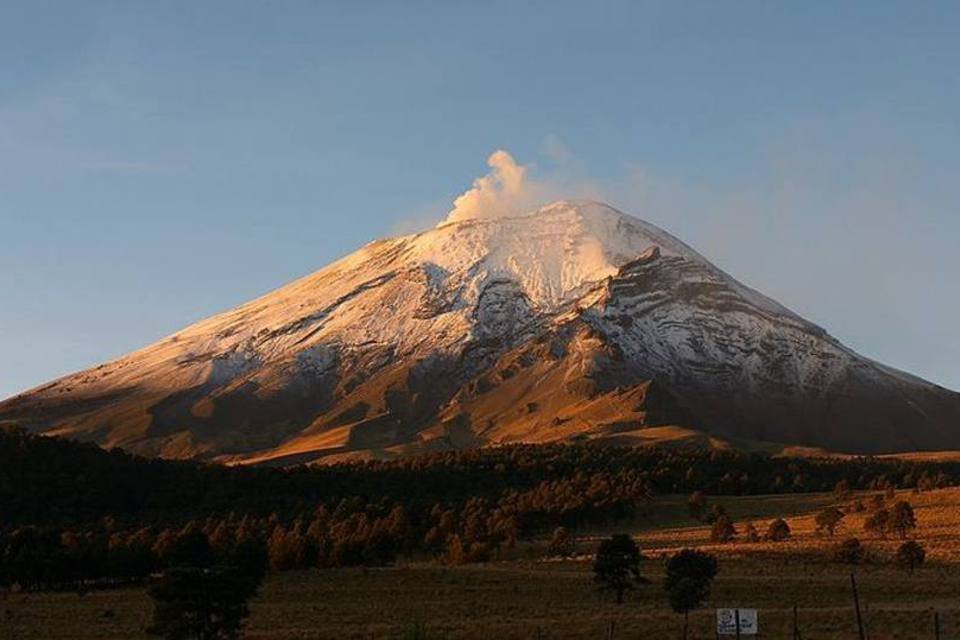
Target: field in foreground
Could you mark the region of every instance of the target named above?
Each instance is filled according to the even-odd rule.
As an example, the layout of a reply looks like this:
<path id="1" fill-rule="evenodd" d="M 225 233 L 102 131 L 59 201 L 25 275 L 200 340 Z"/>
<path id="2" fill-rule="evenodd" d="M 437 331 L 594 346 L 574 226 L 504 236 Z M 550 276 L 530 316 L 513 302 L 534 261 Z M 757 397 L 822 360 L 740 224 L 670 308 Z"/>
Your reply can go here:
<path id="1" fill-rule="evenodd" d="M 692 615 L 693 638 L 713 638 L 713 606 L 755 607 L 761 610 L 761 630 L 767 638 L 789 638 L 793 605 L 798 607 L 803 638 L 856 638 L 848 565 L 834 564 L 826 557 L 831 546 L 848 535 L 858 535 L 871 552 L 871 562 L 856 568 L 870 638 L 933 638 L 932 609 L 940 613 L 943 638 L 960 637 L 960 488 L 919 494 L 900 494 L 915 505 L 919 527 L 914 537 L 928 548 L 928 564 L 911 574 L 891 564 L 890 557 L 900 541 L 864 536 L 861 515 L 849 515 L 834 538 L 815 535 L 811 513 L 832 501 L 832 496 L 814 495 L 719 498 L 739 523 L 750 517 L 762 530 L 771 517 L 785 515 L 795 535 L 789 542 L 711 545 L 706 527 L 690 526 L 682 496 L 658 499 L 655 517 L 632 528 L 647 556 L 643 572 L 652 582 L 619 607 L 596 591 L 591 581 L 589 557 L 565 561 L 515 560 L 452 568 L 429 564 L 410 564 L 390 568 L 294 572 L 271 576 L 253 603 L 246 638 L 364 638 L 403 637 L 419 622 L 436 638 L 605 638 L 612 621 L 616 638 L 678 638 L 681 618 L 671 613 L 661 592 L 661 556 L 684 545 L 707 548 L 720 557 L 720 572 L 707 608 Z M 143 638 L 151 607 L 142 590 L 129 589 L 85 594 L 9 594 L 0 598 L 0 638 Z M 586 551 L 592 546 L 589 537 L 581 544 Z"/>

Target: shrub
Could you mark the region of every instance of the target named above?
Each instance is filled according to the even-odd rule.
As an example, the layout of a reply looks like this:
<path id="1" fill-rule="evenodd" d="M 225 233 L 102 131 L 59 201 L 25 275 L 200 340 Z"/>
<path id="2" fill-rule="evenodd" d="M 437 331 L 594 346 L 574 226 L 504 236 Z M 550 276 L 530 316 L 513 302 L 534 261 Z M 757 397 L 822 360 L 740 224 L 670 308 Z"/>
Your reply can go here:
<path id="1" fill-rule="evenodd" d="M 840 543 L 834 550 L 833 555 L 834 560 L 839 563 L 855 565 L 861 564 L 865 558 L 866 553 L 864 548 L 857 538 L 849 538 Z"/>
<path id="2" fill-rule="evenodd" d="M 777 518 L 769 524 L 766 534 L 766 539 L 768 540 L 777 542 L 785 540 L 789 538 L 791 534 L 790 528 L 787 522 L 782 518 Z"/>
<path id="3" fill-rule="evenodd" d="M 567 558 L 576 554 L 576 543 L 566 527 L 556 527 L 553 533 L 549 544 L 548 551 L 550 555 L 558 557 Z"/>
<path id="4" fill-rule="evenodd" d="M 822 510 L 816 515 L 815 520 L 818 532 L 825 532 L 832 536 L 835 532 L 840 523 L 844 517 L 844 513 L 835 507 L 829 507 Z"/>
<path id="5" fill-rule="evenodd" d="M 907 567 L 912 574 L 915 567 L 921 565 L 925 560 L 926 552 L 923 546 L 916 541 L 910 540 L 902 543 L 899 547 L 896 553 L 896 561 L 902 566 Z"/>
<path id="6" fill-rule="evenodd" d="M 736 534 L 736 530 L 730 518 L 726 514 L 722 514 L 717 517 L 712 526 L 711 531 L 711 540 L 715 542 L 727 542 L 733 539 Z"/>

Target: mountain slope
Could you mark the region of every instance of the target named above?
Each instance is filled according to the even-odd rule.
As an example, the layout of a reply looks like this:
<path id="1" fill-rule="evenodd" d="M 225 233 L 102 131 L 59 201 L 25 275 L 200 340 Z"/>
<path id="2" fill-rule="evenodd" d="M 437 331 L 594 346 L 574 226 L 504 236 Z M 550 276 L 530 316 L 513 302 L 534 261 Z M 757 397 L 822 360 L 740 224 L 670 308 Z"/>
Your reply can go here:
<path id="1" fill-rule="evenodd" d="M 597 202 L 559 202 L 525 216 L 446 223 L 419 234 L 375 242 L 317 272 L 251 302 L 197 324 L 144 349 L 97 368 L 69 376 L 0 404 L 0 422 L 17 422 L 30 429 L 125 448 L 148 455 L 288 463 L 500 443 L 619 436 L 653 425 L 680 425 L 725 439 L 797 444 L 850 453 L 960 448 L 960 395 L 862 358 L 781 305 L 742 285 L 668 233 Z"/>

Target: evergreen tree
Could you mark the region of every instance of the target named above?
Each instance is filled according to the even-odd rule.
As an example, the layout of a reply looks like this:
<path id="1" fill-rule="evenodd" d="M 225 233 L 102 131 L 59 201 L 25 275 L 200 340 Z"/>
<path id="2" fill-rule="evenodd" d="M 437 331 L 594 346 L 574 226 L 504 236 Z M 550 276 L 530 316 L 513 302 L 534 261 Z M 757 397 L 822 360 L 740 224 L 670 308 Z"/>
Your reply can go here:
<path id="1" fill-rule="evenodd" d="M 890 529 L 898 534 L 902 540 L 906 538 L 907 534 L 917 526 L 915 515 L 912 507 L 907 501 L 899 501 L 893 507 L 890 518 Z"/>
<path id="2" fill-rule="evenodd" d="M 832 537 L 840 523 L 845 516 L 844 513 L 835 507 L 826 507 L 815 515 L 815 523 L 819 533 L 825 532 Z"/>
<path id="3" fill-rule="evenodd" d="M 849 538 L 840 543 L 834 550 L 833 555 L 835 561 L 841 563 L 854 565 L 861 564 L 865 558 L 866 554 L 866 550 L 857 538 Z"/>
<path id="4" fill-rule="evenodd" d="M 915 567 L 921 565 L 924 561 L 926 557 L 926 552 L 923 546 L 913 540 L 909 540 L 902 543 L 899 547 L 896 554 L 896 559 L 899 564 L 908 568 L 911 573 L 913 572 Z"/>
<path id="5" fill-rule="evenodd" d="M 718 571 L 716 558 L 706 553 L 690 549 L 684 549 L 673 556 L 666 562 L 664 586 L 672 609 L 676 612 L 684 614 L 683 639 L 687 637 L 689 612 L 703 605 L 709 597 L 712 582 Z"/>
<path id="6" fill-rule="evenodd" d="M 734 538 L 737 532 L 729 516 L 724 513 L 718 516 L 714 522 L 711 529 L 711 541 L 718 542 L 728 542 Z"/>
<path id="7" fill-rule="evenodd" d="M 624 592 L 646 582 L 640 574 L 640 564 L 642 556 L 636 543 L 628 534 L 615 534 L 610 538 L 602 541 L 596 554 L 593 569 L 595 582 L 599 584 L 601 589 L 613 591 L 616 595 L 617 604 L 623 603 Z"/>
<path id="8" fill-rule="evenodd" d="M 250 614 L 246 603 L 260 585 L 234 568 L 219 567 L 210 569 L 191 567 L 169 569 L 147 592 L 154 602 L 153 622 L 147 632 L 171 640 L 232 640 L 239 637 L 243 620 Z"/>
<path id="9" fill-rule="evenodd" d="M 890 526 L 890 513 L 885 508 L 881 508 L 868 516 L 864 521 L 864 530 L 865 532 L 878 534 L 885 538 Z"/>

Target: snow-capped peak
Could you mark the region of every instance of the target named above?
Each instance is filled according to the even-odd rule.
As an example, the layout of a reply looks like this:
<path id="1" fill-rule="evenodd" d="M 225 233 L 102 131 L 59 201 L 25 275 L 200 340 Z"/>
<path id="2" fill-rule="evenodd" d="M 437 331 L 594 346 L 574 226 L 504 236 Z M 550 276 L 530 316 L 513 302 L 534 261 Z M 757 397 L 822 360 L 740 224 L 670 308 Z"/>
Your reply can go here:
<path id="1" fill-rule="evenodd" d="M 695 426 L 714 433 L 757 440 L 829 447 L 842 451 L 873 451 L 956 446 L 960 439 L 952 429 L 960 415 L 960 397 L 862 358 L 775 302 L 737 282 L 668 232 L 595 201 L 560 201 L 514 216 L 515 197 L 493 215 L 484 215 L 487 187 L 480 183 L 453 219 L 422 233 L 377 241 L 310 275 L 113 362 L 59 380 L 0 404 L 0 424 L 11 419 L 36 431 L 88 439 L 149 454 L 247 459 L 322 457 L 515 441 L 538 441 L 617 434 L 620 428 L 661 423 Z"/>
<path id="2" fill-rule="evenodd" d="M 621 266 L 654 246 L 671 255 L 682 254 L 702 260 L 694 251 L 665 232 L 603 204 L 590 201 L 559 201 L 520 216 L 470 219 L 463 221 L 445 221 L 433 229 L 412 237 L 409 256 L 412 260 L 435 265 L 447 274 L 470 273 L 478 283 L 488 278 L 505 278 L 515 281 L 534 306 L 543 310 L 551 309 L 577 296 L 588 286 L 616 273 Z"/>

